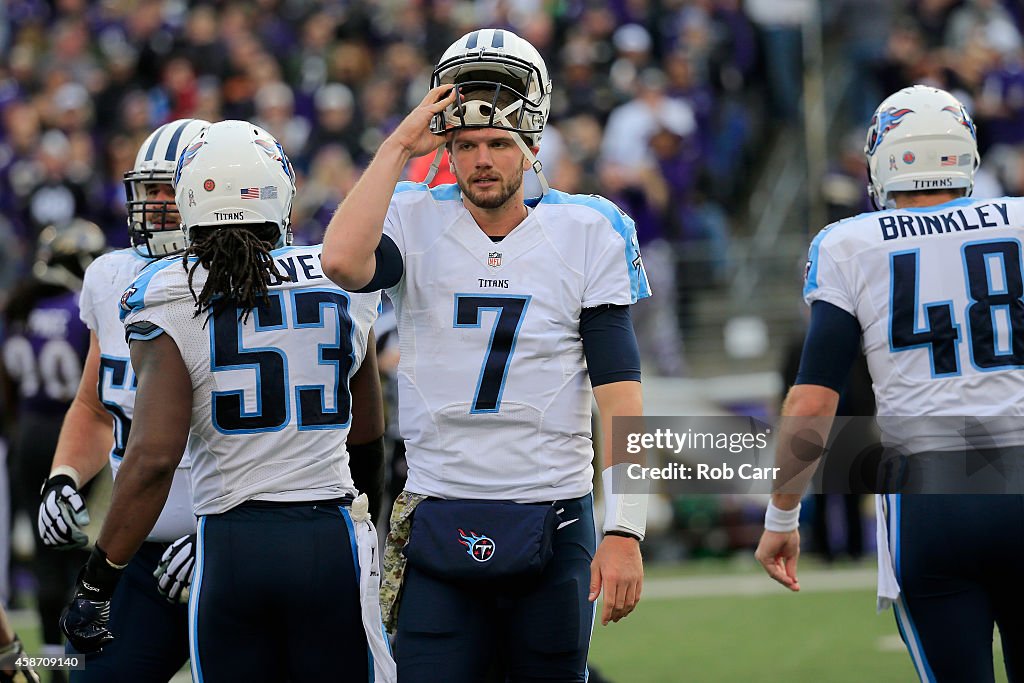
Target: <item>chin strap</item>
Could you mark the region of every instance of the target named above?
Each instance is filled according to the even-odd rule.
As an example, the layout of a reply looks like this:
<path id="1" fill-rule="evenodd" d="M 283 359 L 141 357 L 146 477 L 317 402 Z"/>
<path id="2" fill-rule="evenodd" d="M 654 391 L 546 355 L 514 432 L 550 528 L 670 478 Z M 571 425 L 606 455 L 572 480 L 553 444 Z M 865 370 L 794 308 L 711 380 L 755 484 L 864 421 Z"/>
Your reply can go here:
<path id="1" fill-rule="evenodd" d="M 437 149 L 433 160 L 426 176 L 422 182 L 427 185 L 429 185 L 437 174 L 445 149 L 445 145 L 442 145 Z"/>
<path id="2" fill-rule="evenodd" d="M 547 194 L 550 189 L 549 184 L 543 172 L 543 166 L 523 139 L 522 135 L 509 130 L 508 133 L 530 163 L 531 167 L 536 174 L 541 188 L 541 197 Z M 502 124 L 507 129 L 514 128 L 507 117 L 523 106 L 521 101 L 517 101 L 505 108 L 494 112 L 493 118 L 487 117 L 484 123 L 496 122 Z M 423 183 L 429 185 L 438 172 L 445 146 L 440 146 L 436 153 Z M 463 122 L 470 117 L 463 116 Z"/>

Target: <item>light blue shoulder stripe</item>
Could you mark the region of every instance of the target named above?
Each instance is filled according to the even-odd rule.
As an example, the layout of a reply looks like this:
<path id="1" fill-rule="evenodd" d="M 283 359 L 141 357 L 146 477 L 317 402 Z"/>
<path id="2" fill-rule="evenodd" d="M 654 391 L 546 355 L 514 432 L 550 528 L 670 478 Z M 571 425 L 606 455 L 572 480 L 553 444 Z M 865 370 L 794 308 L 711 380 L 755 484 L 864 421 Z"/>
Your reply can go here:
<path id="1" fill-rule="evenodd" d="M 270 252 L 272 257 L 275 258 L 300 250 L 308 249 L 311 247 L 318 246 L 322 247 L 322 245 L 290 245 L 275 249 Z"/>
<path id="2" fill-rule="evenodd" d="M 457 184 L 449 184 L 441 185 L 431 188 L 427 184 L 408 181 L 402 181 L 397 184 L 393 194 L 396 195 L 401 193 L 413 191 L 422 192 L 429 192 L 436 201 L 451 201 L 461 199 L 461 192 Z"/>
<path id="3" fill-rule="evenodd" d="M 639 299 L 650 297 L 651 292 L 646 274 L 641 259 L 634 221 L 611 201 L 598 195 L 585 195 L 571 194 L 551 189 L 541 200 L 539 204 L 560 204 L 586 206 L 600 213 L 623 240 L 625 244 L 624 253 L 630 280 L 631 298 L 633 304 Z"/>
<path id="4" fill-rule="evenodd" d="M 143 261 L 148 263 L 154 261 L 151 259 L 138 252 L 134 247 L 128 247 L 109 252 L 111 253 L 122 254 L 131 256 L 138 260 Z"/>
<path id="5" fill-rule="evenodd" d="M 180 264 L 180 256 L 173 256 L 152 262 L 139 273 L 133 282 L 125 291 L 120 303 L 120 318 L 122 322 L 130 313 L 144 308 L 146 292 L 154 276 L 171 265 Z"/>
<path id="6" fill-rule="evenodd" d="M 833 229 L 846 224 L 850 224 L 861 219 L 875 215 L 881 212 L 867 212 L 841 219 L 824 227 L 812 240 L 808 253 L 808 260 L 809 268 L 806 274 L 803 294 L 805 298 L 818 287 L 818 258 L 821 244 L 825 238 Z"/>
<path id="7" fill-rule="evenodd" d="M 808 257 L 808 262 L 809 268 L 805 278 L 803 293 L 805 298 L 818 288 L 818 258 L 821 243 L 828 233 L 836 224 L 833 224 L 823 229 L 814 237 L 809 248 Z"/>

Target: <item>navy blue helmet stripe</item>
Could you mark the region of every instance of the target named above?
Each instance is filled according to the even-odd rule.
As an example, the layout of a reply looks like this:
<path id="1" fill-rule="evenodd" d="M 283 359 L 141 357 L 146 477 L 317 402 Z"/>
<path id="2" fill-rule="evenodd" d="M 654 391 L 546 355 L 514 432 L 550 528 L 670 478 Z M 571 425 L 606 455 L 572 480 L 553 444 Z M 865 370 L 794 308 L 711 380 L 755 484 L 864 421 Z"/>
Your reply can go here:
<path id="1" fill-rule="evenodd" d="M 169 142 L 165 155 L 165 159 L 169 161 L 175 161 L 177 156 L 176 150 L 177 152 L 178 143 L 185 128 L 194 120 L 188 119 L 183 121 L 174 132 Z"/>
<path id="2" fill-rule="evenodd" d="M 494 31 L 493 36 L 491 42 L 491 47 L 495 48 L 499 48 L 503 47 L 504 35 L 504 31 L 499 29 Z"/>
<path id="3" fill-rule="evenodd" d="M 473 31 L 469 36 L 467 40 L 466 49 L 473 49 L 477 47 L 478 40 L 480 31 Z"/>
<path id="4" fill-rule="evenodd" d="M 157 143 L 163 131 L 169 124 L 165 124 L 159 128 L 152 137 L 152 141 L 146 152 L 145 160 L 148 161 L 152 160 L 155 153 Z"/>

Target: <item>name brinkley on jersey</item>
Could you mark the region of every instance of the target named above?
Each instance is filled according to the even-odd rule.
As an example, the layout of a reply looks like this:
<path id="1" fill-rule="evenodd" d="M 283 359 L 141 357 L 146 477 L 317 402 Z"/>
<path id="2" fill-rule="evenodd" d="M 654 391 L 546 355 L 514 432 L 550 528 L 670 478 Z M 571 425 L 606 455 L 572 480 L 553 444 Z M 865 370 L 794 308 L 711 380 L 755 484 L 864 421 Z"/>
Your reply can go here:
<path id="1" fill-rule="evenodd" d="M 914 213 L 890 211 L 877 216 L 883 240 L 932 235 L 989 228 L 1010 226 L 1008 203 L 1004 202 L 991 202 L 977 205 L 959 205 L 963 208 L 940 211 L 930 210 L 927 214 L 913 209 Z"/>
<path id="2" fill-rule="evenodd" d="M 1003 367 L 1017 367 L 1022 342 L 1012 332 L 1015 325 L 1010 301 L 1019 298 L 1021 268 L 1020 239 L 1024 222 L 1024 199 L 1012 197 L 981 199 L 963 197 L 939 204 L 864 214 L 829 225 L 811 242 L 804 293 L 807 303 L 823 300 L 864 321 L 878 318 L 878 311 L 887 311 L 878 324 L 862 325 L 861 345 L 873 377 L 886 377 L 886 382 L 875 385 L 879 425 L 886 443 L 899 444 L 913 453 L 963 449 L 963 435 L 936 416 L 986 416 L 985 429 L 993 447 L 1019 445 L 1019 417 L 994 420 L 994 416 L 1020 415 L 1020 388 L 1012 373 L 992 372 Z"/>

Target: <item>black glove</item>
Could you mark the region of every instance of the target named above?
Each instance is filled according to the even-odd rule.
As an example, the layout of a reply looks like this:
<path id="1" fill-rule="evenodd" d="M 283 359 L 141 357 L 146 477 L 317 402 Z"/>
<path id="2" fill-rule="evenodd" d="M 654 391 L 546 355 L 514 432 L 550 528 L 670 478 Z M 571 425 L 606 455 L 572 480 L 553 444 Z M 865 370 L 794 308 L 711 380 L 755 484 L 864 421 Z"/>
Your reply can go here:
<path id="1" fill-rule="evenodd" d="M 92 552 L 86 564 L 79 573 L 74 596 L 71 602 L 61 615 L 59 624 L 61 629 L 75 650 L 84 654 L 99 651 L 113 640 L 115 636 L 109 631 L 110 600 L 124 569 L 113 566 L 107 560 L 106 554 L 97 544 Z"/>
<path id="2" fill-rule="evenodd" d="M 366 494 L 369 500 L 369 511 L 372 519 L 376 520 L 380 511 L 384 494 L 385 476 L 384 442 L 382 436 L 375 440 L 365 444 L 346 444 L 349 457 L 349 465 L 355 486 L 359 492 Z"/>
<path id="3" fill-rule="evenodd" d="M 14 640 L 9 644 L 0 648 L 0 683 L 40 683 L 40 678 L 28 665 L 18 665 L 17 660 L 25 655 L 21 641 L 15 636 Z"/>

